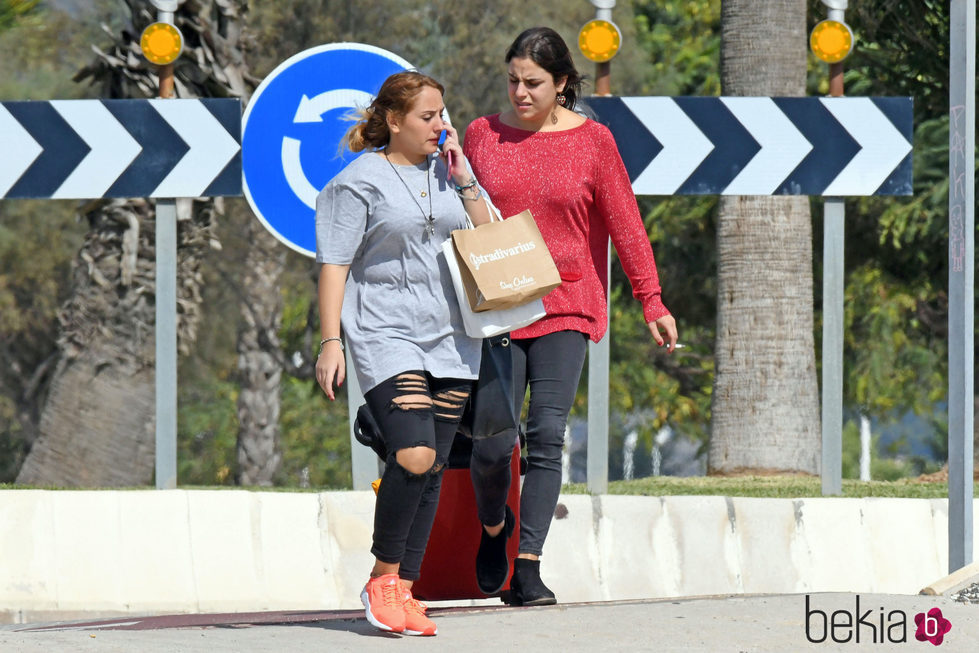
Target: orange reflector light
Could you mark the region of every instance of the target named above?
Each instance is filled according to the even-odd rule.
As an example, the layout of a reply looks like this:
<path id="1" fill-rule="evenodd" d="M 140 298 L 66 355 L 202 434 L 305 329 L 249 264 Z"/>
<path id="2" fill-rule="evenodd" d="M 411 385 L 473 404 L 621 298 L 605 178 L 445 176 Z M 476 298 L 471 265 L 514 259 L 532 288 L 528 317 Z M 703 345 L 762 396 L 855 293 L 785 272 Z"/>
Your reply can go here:
<path id="1" fill-rule="evenodd" d="M 606 62 L 615 56 L 621 46 L 621 36 L 619 30 L 615 24 L 604 20 L 595 19 L 588 22 L 581 28 L 578 38 L 579 48 L 587 59 L 597 62 Z"/>
<path id="2" fill-rule="evenodd" d="M 174 62 L 182 52 L 183 43 L 182 34 L 176 26 L 166 23 L 158 22 L 149 25 L 141 34 L 140 45 L 144 56 L 152 63 L 159 65 L 164 65 Z"/>
<path id="3" fill-rule="evenodd" d="M 820 59 L 828 63 L 836 63 L 845 59 L 852 50 L 854 39 L 853 33 L 848 25 L 842 22 L 833 20 L 824 20 L 816 25 L 810 34 L 810 46 L 814 54 Z"/>

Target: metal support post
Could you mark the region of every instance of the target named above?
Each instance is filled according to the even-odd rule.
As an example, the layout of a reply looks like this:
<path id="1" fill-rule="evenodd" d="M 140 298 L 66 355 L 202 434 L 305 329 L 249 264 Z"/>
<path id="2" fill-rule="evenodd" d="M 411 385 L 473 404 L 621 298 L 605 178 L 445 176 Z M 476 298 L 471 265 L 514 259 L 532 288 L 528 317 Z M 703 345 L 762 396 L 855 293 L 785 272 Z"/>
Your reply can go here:
<path id="1" fill-rule="evenodd" d="M 608 459 L 609 445 L 608 441 L 609 407 L 608 395 L 609 379 L 609 350 L 610 332 L 597 343 L 589 342 L 588 406 L 587 421 L 587 489 L 592 494 L 606 494 L 608 489 Z"/>
<path id="2" fill-rule="evenodd" d="M 950 8 L 950 55 L 949 215 L 948 428 L 948 568 L 951 573 L 973 561 L 973 512 L 974 348 L 974 273 L 975 93 L 976 0 L 952 0 Z"/>
<path id="3" fill-rule="evenodd" d="M 352 484 L 354 490 L 367 490 L 371 488 L 371 483 L 379 476 L 379 467 L 378 458 L 374 451 L 358 442 L 354 435 L 354 423 L 358 408 L 364 403 L 364 399 L 349 351 L 345 355 L 347 372 L 346 376 L 349 422 L 349 434 L 351 446 Z"/>
<path id="4" fill-rule="evenodd" d="M 611 96 L 610 67 L 610 61 L 596 63 L 596 69 L 594 89 L 595 95 L 601 97 Z M 616 0 L 591 0 L 591 4 L 596 7 L 595 18 L 599 20 L 612 21 L 612 10 L 616 4 Z"/>
<path id="5" fill-rule="evenodd" d="M 823 301 L 821 428 L 821 483 L 823 495 L 842 495 L 842 424 L 843 378 L 844 266 L 844 229 L 845 207 L 843 198 L 826 198 L 824 205 Z M 829 94 L 833 97 L 842 97 L 844 93 L 842 61 L 829 65 Z M 849 3 L 845 0 L 822 0 L 827 9 L 827 19 L 844 22 L 844 11 Z"/>
<path id="6" fill-rule="evenodd" d="M 587 459 L 586 466 L 588 492 L 594 494 L 605 494 L 608 490 L 609 414 L 609 386 L 610 328 L 598 343 L 589 342 L 588 365 Z M 611 259 L 611 246 L 609 245 L 607 277 L 610 277 Z"/>
<path id="7" fill-rule="evenodd" d="M 611 96 L 610 67 L 610 62 L 601 62 L 596 64 L 595 91 L 595 95 L 601 97 Z"/>
<path id="8" fill-rule="evenodd" d="M 609 381 L 610 339 L 611 331 L 610 326 L 605 335 L 598 343 L 589 342 L 588 363 L 587 459 L 586 464 L 586 475 L 588 491 L 593 494 L 605 494 L 608 490 L 609 416 Z M 610 61 L 596 63 L 595 96 L 611 96 Z M 589 0 L 596 9 L 595 18 L 611 22 L 612 12 L 617 0 Z M 607 279 L 611 279 L 611 247 L 610 242 L 607 249 Z"/>
<path id="9" fill-rule="evenodd" d="M 156 424 L 155 447 L 155 485 L 157 489 L 174 489 L 177 485 L 177 222 L 176 201 L 172 199 L 157 199 L 155 210 L 155 228 L 156 282 L 155 305 L 155 412 Z M 168 64 L 159 68 L 159 98 L 170 98 L 173 92 L 173 64 Z M 173 24 L 177 2 L 157 2 L 157 21 Z"/>
<path id="10" fill-rule="evenodd" d="M 822 425 L 822 449 L 821 474 L 823 495 L 838 495 L 842 494 L 841 477 L 843 377 L 842 353 L 843 347 L 844 279 L 844 202 L 842 198 L 827 198 L 824 205 L 823 290 L 822 375 L 821 419 Z"/>
<path id="11" fill-rule="evenodd" d="M 155 222 L 156 275 L 155 314 L 156 318 L 155 333 L 156 434 L 155 457 L 155 476 L 157 489 L 174 489 L 177 484 L 176 454 L 177 448 L 177 225 L 176 202 L 172 199 L 162 199 L 156 201 Z"/>

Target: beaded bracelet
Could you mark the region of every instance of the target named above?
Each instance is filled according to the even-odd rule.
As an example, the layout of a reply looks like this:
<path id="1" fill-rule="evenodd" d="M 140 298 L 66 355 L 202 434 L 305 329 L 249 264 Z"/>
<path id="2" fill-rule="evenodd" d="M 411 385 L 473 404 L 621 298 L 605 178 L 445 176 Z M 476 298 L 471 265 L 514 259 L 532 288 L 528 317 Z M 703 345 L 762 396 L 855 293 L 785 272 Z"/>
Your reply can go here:
<path id="1" fill-rule="evenodd" d="M 341 351 L 344 351 L 344 346 L 341 337 L 329 337 L 321 340 L 319 344 L 319 351 L 318 355 L 322 353 L 323 346 L 327 343 L 333 341 L 338 341 Z"/>
<path id="2" fill-rule="evenodd" d="M 471 178 L 465 185 L 455 185 L 455 190 L 458 194 L 462 192 L 477 185 L 477 181 L 475 178 Z"/>
<path id="3" fill-rule="evenodd" d="M 482 192 L 477 184 L 477 180 L 473 177 L 464 185 L 455 185 L 456 194 L 463 200 L 475 201 L 481 198 Z M 475 194 L 472 198 L 465 195 L 465 191 L 475 188 Z"/>

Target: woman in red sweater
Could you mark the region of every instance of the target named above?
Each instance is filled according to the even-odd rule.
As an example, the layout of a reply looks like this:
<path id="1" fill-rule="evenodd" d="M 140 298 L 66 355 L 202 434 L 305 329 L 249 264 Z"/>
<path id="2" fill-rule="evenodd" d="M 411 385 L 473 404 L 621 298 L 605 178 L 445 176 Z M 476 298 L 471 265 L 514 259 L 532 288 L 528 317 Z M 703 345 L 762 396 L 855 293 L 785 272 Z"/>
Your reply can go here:
<path id="1" fill-rule="evenodd" d="M 514 383 L 518 415 L 529 384 L 530 398 L 526 435 L 528 465 L 521 496 L 519 548 L 511 584 L 512 601 L 519 605 L 548 605 L 557 601 L 539 577 L 539 559 L 560 491 L 562 451 L 567 420 L 579 381 L 588 340 L 599 341 L 607 329 L 607 244 L 610 236 L 656 343 L 672 352 L 678 338 L 675 321 L 663 303 L 654 257 L 624 165 L 608 128 L 573 112 L 582 82 L 564 40 L 551 28 L 537 27 L 522 32 L 507 50 L 509 111 L 476 119 L 468 128 L 463 149 L 477 177 L 504 216 L 530 209 L 561 275 L 562 285 L 543 298 L 547 316 L 528 327 L 513 332 Z M 476 563 L 478 585 L 487 595 L 501 591 L 509 572 L 505 541 L 513 532 L 514 518 L 506 504 L 510 481 L 510 459 L 518 433 L 513 431 L 474 442 L 471 472 L 483 532 Z"/>

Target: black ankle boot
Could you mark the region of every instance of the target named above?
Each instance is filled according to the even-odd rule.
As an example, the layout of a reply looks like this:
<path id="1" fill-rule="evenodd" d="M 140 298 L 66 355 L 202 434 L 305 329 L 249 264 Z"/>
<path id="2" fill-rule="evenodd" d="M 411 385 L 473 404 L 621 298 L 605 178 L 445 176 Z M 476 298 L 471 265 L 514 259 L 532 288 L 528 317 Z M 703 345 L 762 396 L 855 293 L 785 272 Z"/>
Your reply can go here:
<path id="1" fill-rule="evenodd" d="M 485 529 L 481 526 L 482 533 L 476 560 L 476 575 L 479 588 L 485 595 L 492 595 L 500 592 L 507 579 L 510 569 L 506 548 L 507 541 L 514 531 L 515 523 L 515 518 L 509 506 L 505 506 L 505 517 L 503 530 L 494 537 L 489 536 Z"/>
<path id="2" fill-rule="evenodd" d="M 516 558 L 514 562 L 514 573 L 511 582 L 511 601 L 513 605 L 535 606 L 552 605 L 556 603 L 555 595 L 542 582 L 539 572 L 540 561 L 521 558 Z"/>

